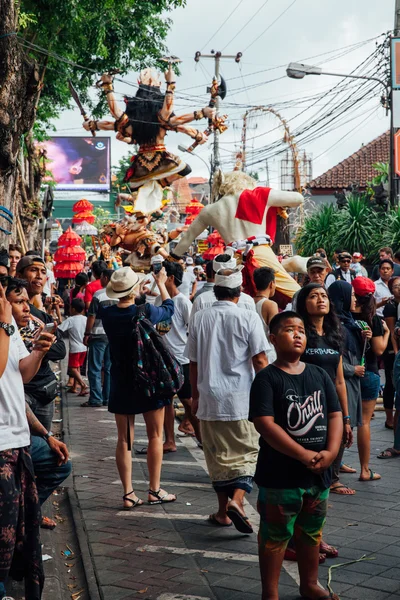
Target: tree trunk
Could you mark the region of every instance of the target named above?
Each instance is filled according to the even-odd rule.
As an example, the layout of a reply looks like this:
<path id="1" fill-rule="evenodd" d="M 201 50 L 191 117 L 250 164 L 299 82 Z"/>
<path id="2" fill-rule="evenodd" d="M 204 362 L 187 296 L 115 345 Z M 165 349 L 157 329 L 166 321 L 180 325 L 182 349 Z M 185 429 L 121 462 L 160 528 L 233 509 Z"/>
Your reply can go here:
<path id="1" fill-rule="evenodd" d="M 15 241 L 15 221 L 18 213 L 23 221 L 26 213 L 31 212 L 24 199 L 19 188 L 19 184 L 24 185 L 18 165 L 23 137 L 33 126 L 35 115 L 35 102 L 38 92 L 39 75 L 35 62 L 27 57 L 15 34 L 18 28 L 18 20 L 17 11 L 14 0 L 3 0 L 0 4 L 0 197 L 2 205 L 14 213 L 14 224 L 12 228 L 0 210 L 0 245 L 8 246 L 10 236 L 1 230 L 11 230 Z M 37 199 L 28 196 L 28 202 L 37 203 Z"/>

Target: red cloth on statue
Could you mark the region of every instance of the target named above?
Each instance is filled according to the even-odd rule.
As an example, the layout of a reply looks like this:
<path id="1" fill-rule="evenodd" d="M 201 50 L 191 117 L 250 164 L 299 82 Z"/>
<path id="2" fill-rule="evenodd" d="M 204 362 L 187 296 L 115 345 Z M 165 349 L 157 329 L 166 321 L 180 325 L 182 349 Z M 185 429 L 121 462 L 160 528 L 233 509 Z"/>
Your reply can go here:
<path id="1" fill-rule="evenodd" d="M 257 187 L 252 190 L 245 190 L 241 193 L 235 217 L 236 218 L 260 225 L 263 221 L 264 215 L 268 204 L 268 200 L 271 188 L 263 187 Z M 269 207 L 268 211 L 266 227 L 266 232 L 271 238 L 273 243 L 275 240 L 277 224 L 277 207 Z"/>

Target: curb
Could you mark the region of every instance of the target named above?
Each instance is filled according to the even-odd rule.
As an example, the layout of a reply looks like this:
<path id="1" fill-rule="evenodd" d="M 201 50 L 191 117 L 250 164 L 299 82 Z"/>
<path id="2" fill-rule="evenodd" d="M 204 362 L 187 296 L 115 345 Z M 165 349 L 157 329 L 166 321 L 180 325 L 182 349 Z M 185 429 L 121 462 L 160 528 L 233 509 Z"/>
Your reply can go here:
<path id="1" fill-rule="evenodd" d="M 88 595 L 90 600 L 104 600 L 104 597 L 99 586 L 96 574 L 96 571 L 86 532 L 77 494 L 75 487 L 74 475 L 72 470 L 72 487 L 67 488 L 68 497 L 75 529 L 80 549 L 84 572 L 87 584 Z M 64 441 L 69 448 L 71 447 L 70 442 L 70 424 L 67 397 L 65 390 L 62 389 L 61 397 L 62 401 L 63 415 L 66 421 L 66 427 L 64 430 Z"/>

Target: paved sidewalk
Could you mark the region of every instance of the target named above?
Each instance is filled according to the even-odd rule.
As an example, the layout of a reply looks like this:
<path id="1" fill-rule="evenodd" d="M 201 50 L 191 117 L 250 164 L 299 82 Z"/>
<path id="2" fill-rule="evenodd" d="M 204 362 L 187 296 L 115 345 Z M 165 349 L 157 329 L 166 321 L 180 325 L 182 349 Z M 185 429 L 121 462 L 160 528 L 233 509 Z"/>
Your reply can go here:
<path id="1" fill-rule="evenodd" d="M 106 409 L 80 408 L 80 398 L 69 394 L 64 412 L 69 431 L 68 437 L 74 468 L 73 479 L 88 546 L 80 548 L 94 574 L 91 599 L 114 600 L 171 600 L 175 599 L 224 600 L 260 600 L 261 590 L 257 559 L 256 535 L 243 536 L 234 529 L 217 529 L 206 522 L 207 516 L 216 510 L 215 495 L 209 484 L 202 453 L 190 438 L 178 439 L 178 453 L 165 455 L 162 482 L 165 489 L 178 495 L 178 502 L 161 506 L 144 505 L 129 512 L 122 511 L 122 492 L 115 463 L 116 428 L 113 417 Z M 354 497 L 331 495 L 325 538 L 328 542 L 339 546 L 340 557 L 320 567 L 320 580 L 325 586 L 330 565 L 358 559 L 364 555 L 374 558 L 333 570 L 333 589 L 344 599 L 399 600 L 400 594 L 400 460 L 381 461 L 374 458 L 371 465 L 383 475 L 379 482 L 358 483 L 357 476 L 343 475 L 343 482 L 351 484 L 358 491 Z M 297 572 L 295 563 L 286 563 L 281 579 L 280 600 L 298 599 Z M 384 429 L 383 413 L 377 413 L 373 428 L 372 455 L 390 445 L 391 432 Z M 145 456 L 134 457 L 134 487 L 139 496 L 146 500 L 147 465 Z M 141 448 L 147 444 L 143 420 L 139 417 L 135 430 L 135 448 Z M 257 495 L 255 490 L 247 513 L 256 525 L 255 503 Z M 356 449 L 345 454 L 346 462 L 358 467 Z M 86 544 L 81 535 L 81 547 Z"/>

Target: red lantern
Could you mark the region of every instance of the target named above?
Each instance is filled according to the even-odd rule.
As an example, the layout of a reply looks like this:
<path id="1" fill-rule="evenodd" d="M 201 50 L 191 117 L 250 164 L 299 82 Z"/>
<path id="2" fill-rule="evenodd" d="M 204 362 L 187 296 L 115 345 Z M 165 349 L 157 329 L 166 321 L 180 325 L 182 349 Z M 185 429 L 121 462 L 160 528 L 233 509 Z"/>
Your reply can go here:
<path id="1" fill-rule="evenodd" d="M 82 239 L 77 233 L 73 231 L 71 227 L 69 227 L 65 233 L 61 235 L 59 239 L 58 240 L 57 245 L 58 247 L 65 246 L 76 246 L 81 244 L 82 240 Z"/>
<path id="2" fill-rule="evenodd" d="M 62 262 L 81 261 L 85 261 L 86 257 L 85 251 L 79 246 L 64 246 L 59 248 L 58 248 L 54 255 L 54 260 L 58 263 Z"/>
<path id="3" fill-rule="evenodd" d="M 84 211 L 92 211 L 94 207 L 94 205 L 86 199 L 82 199 L 78 201 L 73 205 L 72 210 L 74 213 L 78 213 Z"/>
<path id="4" fill-rule="evenodd" d="M 95 215 L 89 211 L 82 211 L 76 214 L 75 214 L 72 220 L 73 223 L 81 223 L 84 221 L 89 222 L 87 223 L 93 224 L 95 220 Z"/>
<path id="5" fill-rule="evenodd" d="M 63 262 L 56 264 L 54 270 L 54 274 L 56 278 L 66 278 L 71 279 L 76 277 L 76 275 L 83 271 L 83 263 L 79 262 Z"/>
<path id="6" fill-rule="evenodd" d="M 204 205 L 196 200 L 192 200 L 186 207 L 185 209 L 185 213 L 187 214 L 198 215 L 204 207 Z"/>

